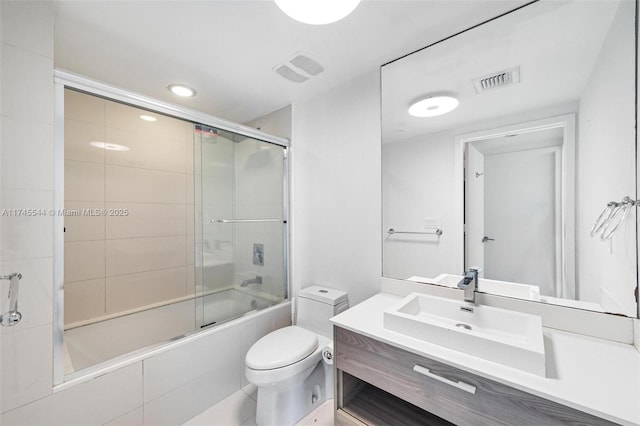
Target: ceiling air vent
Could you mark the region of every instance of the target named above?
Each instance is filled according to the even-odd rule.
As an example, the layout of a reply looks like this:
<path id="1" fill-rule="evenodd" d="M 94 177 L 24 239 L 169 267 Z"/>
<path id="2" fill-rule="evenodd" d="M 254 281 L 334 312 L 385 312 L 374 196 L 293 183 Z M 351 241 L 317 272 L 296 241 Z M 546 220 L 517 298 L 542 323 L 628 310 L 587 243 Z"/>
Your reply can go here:
<path id="1" fill-rule="evenodd" d="M 472 80 L 475 89 L 478 94 L 495 89 L 510 86 L 520 82 L 520 74 L 519 67 L 515 67 L 504 70 Z"/>
<path id="2" fill-rule="evenodd" d="M 301 83 L 319 74 L 324 71 L 324 67 L 320 64 L 308 54 L 304 53 L 296 53 L 293 57 L 283 64 L 278 65 L 272 69 L 280 75 L 290 81 Z"/>
<path id="3" fill-rule="evenodd" d="M 309 78 L 298 73 L 288 66 L 283 64 L 275 68 L 275 72 L 288 80 L 298 83 L 304 82 Z"/>

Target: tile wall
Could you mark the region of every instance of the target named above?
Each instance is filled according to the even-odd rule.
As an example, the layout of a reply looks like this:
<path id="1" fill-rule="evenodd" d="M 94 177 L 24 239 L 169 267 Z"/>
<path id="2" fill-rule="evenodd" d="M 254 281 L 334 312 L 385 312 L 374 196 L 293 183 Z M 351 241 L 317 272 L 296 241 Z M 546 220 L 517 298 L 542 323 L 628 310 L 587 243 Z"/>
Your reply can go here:
<path id="1" fill-rule="evenodd" d="M 0 208 L 5 214 L 0 215 L 0 274 L 19 272 L 23 275 L 20 292 L 19 307 L 24 319 L 12 328 L 0 327 L 0 414 L 50 394 L 52 387 L 52 349 L 53 217 L 47 213 L 53 206 L 53 124 L 54 118 L 53 75 L 53 8 L 51 2 L 0 1 L 0 79 L 1 83 L 0 104 L 1 149 L 0 154 Z M 8 280 L 0 282 L 0 299 L 3 312 L 7 308 Z M 11 213 L 12 209 L 35 209 L 39 211 L 35 216 Z"/>
<path id="2" fill-rule="evenodd" d="M 193 213 L 193 127 L 190 123 L 67 89 L 65 93 L 65 239 L 65 326 L 97 320 L 184 298 L 194 293 Z M 90 142 L 103 142 L 125 146 L 127 151 L 107 150 L 93 146 Z M 153 116 L 157 121 L 151 122 L 141 119 L 140 115 Z M 95 215 L 95 211 L 104 211 L 107 215 Z"/>

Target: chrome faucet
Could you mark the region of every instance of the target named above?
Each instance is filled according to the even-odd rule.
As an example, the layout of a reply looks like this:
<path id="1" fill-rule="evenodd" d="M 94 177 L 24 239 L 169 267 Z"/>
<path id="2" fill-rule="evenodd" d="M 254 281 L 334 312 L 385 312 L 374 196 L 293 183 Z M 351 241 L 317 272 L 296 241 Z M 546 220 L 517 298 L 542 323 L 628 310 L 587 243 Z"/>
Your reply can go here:
<path id="1" fill-rule="evenodd" d="M 246 287 L 250 284 L 257 284 L 261 285 L 262 283 L 262 277 L 260 276 L 256 276 L 255 278 L 244 280 L 240 285 L 240 287 Z"/>
<path id="2" fill-rule="evenodd" d="M 475 293 L 478 287 L 478 276 L 479 270 L 476 268 L 470 268 L 465 274 L 464 278 L 457 284 L 457 287 L 464 290 L 464 301 L 472 303 L 475 303 Z"/>

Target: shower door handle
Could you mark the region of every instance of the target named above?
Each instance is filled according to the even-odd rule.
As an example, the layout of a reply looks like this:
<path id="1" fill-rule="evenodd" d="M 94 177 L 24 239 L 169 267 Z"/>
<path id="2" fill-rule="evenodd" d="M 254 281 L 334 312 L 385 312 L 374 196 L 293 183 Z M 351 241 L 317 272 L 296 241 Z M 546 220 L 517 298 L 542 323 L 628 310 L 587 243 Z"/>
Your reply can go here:
<path id="1" fill-rule="evenodd" d="M 12 326 L 18 323 L 22 318 L 22 314 L 18 310 L 18 302 L 19 286 L 22 275 L 19 273 L 13 273 L 9 275 L 0 275 L 0 280 L 8 280 L 10 281 L 8 297 L 9 301 L 9 310 L 1 315 L 0 316 L 0 325 L 5 326 Z"/>

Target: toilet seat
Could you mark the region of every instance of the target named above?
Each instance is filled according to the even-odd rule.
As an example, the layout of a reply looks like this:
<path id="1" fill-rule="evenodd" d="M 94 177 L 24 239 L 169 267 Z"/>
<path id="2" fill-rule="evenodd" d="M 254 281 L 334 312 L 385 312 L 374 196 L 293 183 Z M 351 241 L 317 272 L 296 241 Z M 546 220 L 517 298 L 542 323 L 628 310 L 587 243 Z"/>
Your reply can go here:
<path id="1" fill-rule="evenodd" d="M 285 367 L 296 363 L 304 359 L 315 352 L 318 347 L 318 338 L 316 334 L 297 326 L 289 326 L 277 330 L 263 337 L 259 340 L 251 347 L 246 356 L 246 366 L 251 369 L 256 370 L 270 370 Z"/>

